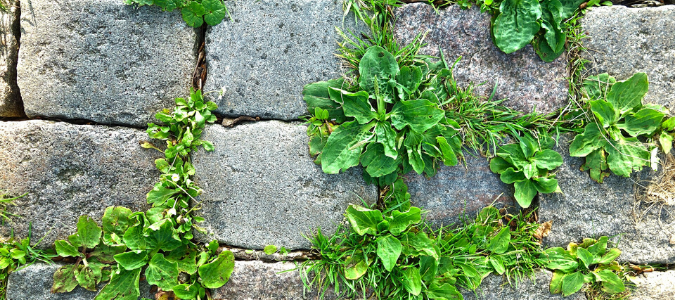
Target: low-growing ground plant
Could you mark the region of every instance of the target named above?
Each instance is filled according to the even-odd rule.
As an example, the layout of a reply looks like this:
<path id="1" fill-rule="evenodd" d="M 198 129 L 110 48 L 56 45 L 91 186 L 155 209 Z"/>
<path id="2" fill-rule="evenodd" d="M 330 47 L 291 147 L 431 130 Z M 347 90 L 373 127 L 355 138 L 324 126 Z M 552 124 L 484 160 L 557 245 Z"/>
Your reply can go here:
<path id="1" fill-rule="evenodd" d="M 39 249 L 36 248 L 42 241 L 44 237 L 39 240 L 35 244 L 31 245 L 32 231 L 32 224 L 29 224 L 29 232 L 27 237 L 19 240 L 14 237 L 13 232 L 9 239 L 0 243 L 0 300 L 5 300 L 7 282 L 10 273 L 31 265 L 37 262 L 40 262 L 48 264 L 52 263 L 51 258 L 55 257 L 52 251 Z"/>
<path id="2" fill-rule="evenodd" d="M 223 0 L 124 0 L 124 4 L 141 6 L 148 5 L 155 5 L 166 11 L 180 10 L 183 19 L 190 27 L 200 27 L 205 23 L 211 26 L 220 24 L 229 12 Z"/>

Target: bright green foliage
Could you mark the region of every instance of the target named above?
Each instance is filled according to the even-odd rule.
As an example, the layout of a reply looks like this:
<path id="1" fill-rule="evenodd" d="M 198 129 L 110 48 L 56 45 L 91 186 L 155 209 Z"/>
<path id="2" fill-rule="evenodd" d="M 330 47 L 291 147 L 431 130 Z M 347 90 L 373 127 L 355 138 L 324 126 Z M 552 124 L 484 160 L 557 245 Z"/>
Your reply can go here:
<path id="1" fill-rule="evenodd" d="M 492 28 L 495 43 L 500 49 L 506 53 L 512 53 L 522 48 L 531 42 L 535 35 L 540 30 L 540 26 L 537 21 L 541 18 L 542 10 L 537 0 L 503 0 L 499 10 L 500 13 L 494 21 Z"/>
<path id="2" fill-rule="evenodd" d="M 562 164 L 562 155 L 551 149 L 556 141 L 546 136 L 541 137 L 537 140 L 527 133 L 520 140 L 519 144 L 510 144 L 500 147 L 497 151 L 497 156 L 490 161 L 490 168 L 492 172 L 500 174 L 500 179 L 505 183 L 510 184 L 514 184 L 515 190 L 515 197 L 518 203 L 525 208 L 529 207 L 534 197 L 538 193 L 551 193 L 560 191 L 555 175 L 550 172 Z"/>
<path id="3" fill-rule="evenodd" d="M 201 145 L 207 151 L 213 151 L 213 144 L 200 139 L 206 124 L 215 122 L 216 118 L 211 112 L 217 106 L 212 102 L 205 102 L 200 91 L 191 91 L 189 99 L 177 98 L 174 111 L 165 110 L 155 115 L 163 124 L 149 124 L 148 133 L 150 137 L 168 141 L 164 156 L 154 162 L 161 173 L 160 182 L 147 194 L 147 200 L 153 207 L 145 212 L 134 212 L 124 207 L 110 207 L 105 210 L 101 228 L 90 216 L 81 216 L 77 226 L 77 233 L 65 240 L 55 241 L 56 250 L 59 256 L 77 258 L 76 264 L 63 266 L 54 275 L 53 292 L 68 292 L 78 286 L 95 291 L 99 283 L 110 281 L 98 294 L 96 300 L 135 299 L 139 297 L 139 280 L 142 272 L 147 281 L 165 291 L 172 291 L 182 299 L 207 300 L 205 288 L 218 288 L 226 283 L 234 267 L 234 260 L 231 252 L 227 251 L 217 254 L 218 244 L 215 240 L 206 247 L 192 242 L 192 229 L 204 231 L 195 224 L 204 220 L 189 214 L 199 206 L 195 198 L 203 191 L 190 179 L 195 173 L 189 154 Z M 142 147 L 158 149 L 146 141 Z M 190 201 L 195 201 L 194 206 L 190 206 Z"/>
<path id="4" fill-rule="evenodd" d="M 180 10 L 184 21 L 191 27 L 201 27 L 205 21 L 207 25 L 214 26 L 220 24 L 229 13 L 223 1 L 224 0 L 124 0 L 124 3 L 128 5 L 137 4 L 138 6 L 149 5 L 159 6 L 163 11 L 172 11 L 176 9 Z"/>
<path id="5" fill-rule="evenodd" d="M 317 156 L 316 162 L 321 164 L 325 173 L 335 174 L 360 164 L 365 167 L 364 177 L 381 185 L 393 183 L 399 173 L 413 171 L 431 176 L 435 174 L 441 161 L 447 165 L 456 165 L 461 154 L 461 142 L 458 135 L 459 125 L 445 116 L 441 101 L 449 97 L 443 79 L 451 76 L 451 72 L 441 63 L 433 64 L 425 60 L 407 67 L 399 65 L 394 56 L 382 47 L 373 46 L 368 49 L 360 60 L 358 85 L 351 86 L 341 79 L 306 85 L 303 94 L 313 118 L 309 119 L 310 153 Z"/>
<path id="6" fill-rule="evenodd" d="M 0 299 L 4 300 L 5 288 L 6 287 L 9 273 L 14 271 L 23 266 L 31 265 L 36 262 L 41 262 L 51 264 L 51 258 L 55 256 L 50 251 L 35 249 L 42 239 L 33 245 L 30 245 L 32 229 L 32 224 L 30 224 L 28 237 L 18 240 L 12 235 L 9 239 L 1 243 L 0 244 Z M 62 287 L 66 289 L 71 287 Z"/>
<path id="7" fill-rule="evenodd" d="M 277 247 L 274 245 L 269 245 L 265 247 L 264 248 L 263 250 L 265 254 L 270 255 L 271 255 L 277 252 Z"/>
<path id="8" fill-rule="evenodd" d="M 648 82 L 647 75 L 643 73 L 637 73 L 626 81 L 618 82 L 613 78 L 605 74 L 589 77 L 584 83 L 583 87 L 585 96 L 597 121 L 589 123 L 582 134 L 577 135 L 570 145 L 570 155 L 576 157 L 585 157 L 586 161 L 581 170 L 590 170 L 590 175 L 593 180 L 601 183 L 605 177 L 609 176 L 608 168 L 616 175 L 627 177 L 634 171 L 640 171 L 645 166 L 657 167 L 658 161 L 656 154 L 657 145 L 650 141 L 663 138 L 661 143 L 664 150 L 669 150 L 672 145 L 672 135 L 668 133 L 670 120 L 662 123 L 667 111 L 664 107 L 657 105 L 643 105 L 642 100 L 648 89 Z"/>
<path id="9" fill-rule="evenodd" d="M 622 252 L 615 248 L 607 249 L 608 238 L 604 236 L 597 240 L 593 239 L 584 239 L 583 244 L 570 243 L 567 249 L 556 247 L 544 250 L 541 256 L 542 265 L 547 268 L 554 270 L 550 288 L 550 292 L 554 294 L 561 293 L 566 297 L 580 290 L 585 283 L 599 283 L 603 292 L 610 294 L 615 294 L 625 292 L 625 287 L 624 282 L 626 278 L 623 267 L 619 265 L 616 260 Z"/>

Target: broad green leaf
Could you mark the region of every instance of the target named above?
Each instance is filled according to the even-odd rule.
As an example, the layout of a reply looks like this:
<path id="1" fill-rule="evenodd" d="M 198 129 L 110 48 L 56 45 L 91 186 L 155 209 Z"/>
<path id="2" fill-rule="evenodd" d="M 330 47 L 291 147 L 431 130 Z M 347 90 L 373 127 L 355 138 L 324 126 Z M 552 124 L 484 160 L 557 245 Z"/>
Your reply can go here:
<path id="1" fill-rule="evenodd" d="M 541 25 L 546 32 L 544 36 L 550 48 L 557 52 L 561 51 L 564 47 L 565 38 L 565 34 L 562 29 L 562 20 L 563 8 L 561 2 L 558 0 L 545 0 L 540 4 L 542 12 L 541 17 L 543 21 Z"/>
<path id="2" fill-rule="evenodd" d="M 609 270 L 600 270 L 595 273 L 602 279 L 602 290 L 607 293 L 612 294 L 620 293 L 625 291 L 625 286 L 622 280 L 613 272 Z"/>
<path id="3" fill-rule="evenodd" d="M 557 294 L 562 292 L 562 281 L 566 274 L 563 272 L 559 270 L 555 270 L 552 275 L 552 277 L 549 289 L 551 294 Z"/>
<path id="4" fill-rule="evenodd" d="M 171 11 L 177 8 L 180 3 L 179 0 L 140 0 L 143 2 L 148 2 L 145 4 L 149 5 L 153 4 L 159 6 L 165 11 Z"/>
<path id="5" fill-rule="evenodd" d="M 180 285 L 174 286 L 172 289 L 175 295 L 180 299 L 194 299 L 198 296 L 199 288 L 198 284 L 182 284 Z"/>
<path id="6" fill-rule="evenodd" d="M 361 158 L 361 163 L 365 168 L 369 175 L 373 177 L 379 177 L 384 176 L 396 171 L 400 165 L 401 159 L 393 159 L 390 157 L 385 155 L 384 150 L 384 146 L 379 143 L 370 143 L 367 147 Z"/>
<path id="7" fill-rule="evenodd" d="M 174 286 L 178 285 L 178 277 L 179 271 L 176 263 L 166 260 L 163 254 L 157 252 L 151 259 L 145 272 L 146 281 L 151 285 L 156 285 L 163 290 L 167 291 L 172 289 Z"/>
<path id="8" fill-rule="evenodd" d="M 107 207 L 102 218 L 103 236 L 103 242 L 108 245 L 124 244 L 122 239 L 124 234 L 128 228 L 130 222 L 128 218 L 132 211 L 126 207 Z"/>
<path id="9" fill-rule="evenodd" d="M 431 240 L 425 232 L 419 232 L 415 234 L 408 232 L 407 234 L 401 237 L 402 240 L 405 236 L 409 245 L 415 249 L 432 257 L 437 260 L 441 259 L 440 258 L 440 251 L 433 240 Z"/>
<path id="10" fill-rule="evenodd" d="M 423 76 L 421 68 L 416 66 L 405 66 L 400 69 L 400 72 L 396 79 L 397 83 L 399 83 L 404 89 L 404 95 L 409 95 L 415 92 L 418 88 L 422 81 Z M 400 100 L 407 100 L 407 96 L 406 98 Z"/>
<path id="11" fill-rule="evenodd" d="M 367 272 L 368 264 L 362 257 L 361 254 L 356 254 L 350 257 L 346 261 L 346 265 L 344 270 L 345 278 L 351 280 L 356 280 L 360 278 Z"/>
<path id="12" fill-rule="evenodd" d="M 220 288 L 228 281 L 234 269 L 234 256 L 232 252 L 228 251 L 221 252 L 216 260 L 210 263 L 205 264 L 199 267 L 199 275 L 202 280 L 202 285 L 206 288 Z"/>
<path id="13" fill-rule="evenodd" d="M 173 189 L 169 189 L 161 185 L 159 182 L 146 196 L 148 203 L 157 206 L 163 205 L 166 201 L 174 195 L 179 193 L 182 191 Z"/>
<path id="14" fill-rule="evenodd" d="M 534 139 L 531 135 L 527 134 L 526 134 L 522 137 L 520 137 L 519 142 L 520 147 L 524 156 L 524 157 L 528 158 L 534 156 L 535 153 L 539 151 L 539 146 L 536 139 Z"/>
<path id="15" fill-rule="evenodd" d="M 597 259 L 593 259 L 595 264 L 599 260 L 600 256 L 604 255 L 606 251 L 608 242 L 608 237 L 606 236 L 601 236 L 596 243 L 586 249 Z"/>
<path id="16" fill-rule="evenodd" d="M 374 137 L 374 134 L 370 131 L 375 124 L 360 125 L 355 121 L 341 124 L 330 136 L 321 155 L 322 168 L 325 173 L 330 174 L 336 174 L 359 164 L 359 161 L 364 145 Z"/>
<path id="17" fill-rule="evenodd" d="M 533 198 L 537 195 L 537 190 L 534 184 L 531 180 L 525 180 L 514 183 L 515 191 L 514 195 L 519 205 L 525 208 L 529 207 L 531 205 Z"/>
<path id="18" fill-rule="evenodd" d="M 591 109 L 594 114 L 598 119 L 603 128 L 607 128 L 614 124 L 618 121 L 620 115 L 618 110 L 615 110 L 613 106 L 608 102 L 604 100 L 595 100 L 589 102 Z"/>
<path id="19" fill-rule="evenodd" d="M 533 177 L 537 176 L 538 172 L 538 168 L 537 167 L 536 162 L 532 162 L 523 166 L 523 173 L 527 180 L 528 179 L 533 179 Z"/>
<path id="20" fill-rule="evenodd" d="M 496 236 L 490 239 L 487 249 L 492 252 L 498 254 L 503 254 L 508 250 L 511 237 L 509 228 L 505 225 Z"/>
<path id="21" fill-rule="evenodd" d="M 334 93 L 338 95 L 343 108 L 344 114 L 349 117 L 353 117 L 357 120 L 359 124 L 365 124 L 378 117 L 377 113 L 370 104 L 368 100 L 369 94 L 363 90 L 356 93 L 352 93 L 342 90 L 338 90 L 333 88 L 329 88 L 329 93 Z"/>
<path id="22" fill-rule="evenodd" d="M 408 161 L 411 166 L 416 173 L 421 174 L 425 169 L 425 163 L 422 156 L 422 149 L 421 144 L 414 146 L 406 146 L 406 150 L 408 155 Z M 404 172 L 405 174 L 405 169 Z"/>
<path id="23" fill-rule="evenodd" d="M 613 261 L 620 256 L 621 252 L 619 249 L 615 248 L 611 248 L 596 262 L 599 264 L 609 264 Z"/>
<path id="24" fill-rule="evenodd" d="M 108 300 L 112 299 L 119 300 L 137 300 L 140 295 L 139 286 L 141 268 L 129 271 L 122 269 L 112 273 L 112 277 L 108 285 L 105 286 L 99 293 L 94 300 Z"/>
<path id="25" fill-rule="evenodd" d="M 552 170 L 562 165 L 563 161 L 562 156 L 557 152 L 553 150 L 547 149 L 537 153 L 534 157 L 537 167 L 548 170 Z"/>
<path id="26" fill-rule="evenodd" d="M 414 132 L 422 133 L 434 126 L 445 117 L 445 112 L 435 104 L 427 100 L 422 99 L 422 100 L 399 101 L 394 106 L 390 114 L 392 124 L 397 130 L 402 130 L 408 125 Z"/>
<path id="27" fill-rule="evenodd" d="M 90 257 L 95 257 L 99 262 L 107 264 L 114 264 L 115 262 L 114 256 L 121 253 L 125 252 L 128 248 L 124 245 L 116 246 L 110 246 L 103 244 L 98 245 L 92 252 L 88 253 Z"/>
<path id="28" fill-rule="evenodd" d="M 535 35 L 540 30 L 540 26 L 537 21 L 541 16 L 541 10 L 538 0 L 504 0 L 501 4 L 499 9 L 500 13 L 493 23 L 492 27 L 492 31 L 495 43 L 499 49 L 508 54 L 516 51 L 524 47 L 531 42 Z"/>
<path id="29" fill-rule="evenodd" d="M 502 172 L 500 179 L 501 181 L 507 184 L 510 184 L 526 180 L 526 178 L 523 172 L 521 171 L 514 171 L 511 167 Z"/>
<path id="30" fill-rule="evenodd" d="M 502 260 L 499 256 L 490 256 L 489 259 L 491 265 L 497 274 L 502 275 L 506 270 L 504 264 Z"/>
<path id="31" fill-rule="evenodd" d="M 590 76 L 584 80 L 582 90 L 583 94 L 589 99 L 605 99 L 607 92 L 616 81 L 614 77 L 609 76 L 606 72 L 598 75 Z M 563 3 L 567 0 L 563 0 Z"/>
<path id="32" fill-rule="evenodd" d="M 146 229 L 147 240 L 148 242 L 148 247 L 151 249 L 159 249 L 163 251 L 170 251 L 175 249 L 182 245 L 182 243 L 174 229 L 171 221 L 167 219 L 162 220 L 153 224 Z"/>
<path id="33" fill-rule="evenodd" d="M 593 254 L 592 254 L 586 249 L 582 248 L 578 248 L 577 251 L 577 257 L 583 262 L 587 269 L 589 269 L 592 264 L 594 259 Z"/>
<path id="34" fill-rule="evenodd" d="M 526 165 L 530 163 L 528 159 L 524 154 L 520 145 L 518 144 L 508 144 L 499 147 L 496 152 L 497 156 L 502 158 L 515 167 L 514 170 L 521 170 Z"/>
<path id="35" fill-rule="evenodd" d="M 381 237 L 377 240 L 377 255 L 382 262 L 385 269 L 390 272 L 394 268 L 402 250 L 402 245 L 400 241 L 394 237 L 390 235 L 385 236 Z"/>
<path id="36" fill-rule="evenodd" d="M 560 0 L 563 10 L 562 15 L 562 19 L 564 20 L 573 16 L 574 13 L 579 7 L 583 2 L 586 2 L 586 0 Z"/>
<path id="37" fill-rule="evenodd" d="M 421 292 L 422 285 L 420 273 L 418 268 L 410 267 L 402 271 L 403 274 L 402 281 L 404 287 L 411 295 L 418 296 Z"/>
<path id="38" fill-rule="evenodd" d="M 277 252 L 277 247 L 274 245 L 266 245 L 263 250 L 265 254 L 270 255 L 271 255 Z"/>
<path id="39" fill-rule="evenodd" d="M 101 236 L 102 230 L 94 220 L 90 216 L 84 215 L 79 218 L 77 225 L 77 233 L 78 239 L 82 246 L 91 249 L 95 247 L 99 244 Z"/>
<path id="40" fill-rule="evenodd" d="M 183 20 L 191 27 L 198 27 L 202 26 L 204 21 L 203 16 L 205 12 L 203 6 L 195 1 L 192 1 L 190 6 L 182 9 L 181 12 Z"/>
<path id="41" fill-rule="evenodd" d="M 509 168 L 511 168 L 514 166 L 502 158 L 500 157 L 494 157 L 494 158 L 490 160 L 490 170 L 494 173 L 501 174 Z"/>
<path id="42" fill-rule="evenodd" d="M 642 169 L 642 166 L 649 164 L 651 156 L 649 151 L 645 149 L 643 144 L 634 138 L 623 138 L 618 141 L 605 147 L 608 154 L 607 159 L 607 164 L 614 174 L 625 177 L 629 177 L 633 170 L 638 171 Z"/>
<path id="43" fill-rule="evenodd" d="M 444 137 L 438 136 L 440 137 L 436 137 L 436 139 L 439 145 L 439 147 L 443 155 L 443 161 L 446 166 L 454 166 L 458 164 L 458 161 L 457 156 L 445 137 Z"/>
<path id="44" fill-rule="evenodd" d="M 587 156 L 584 164 L 581 168 L 583 171 L 590 170 L 590 177 L 598 183 L 602 183 L 604 178 L 605 177 L 609 176 L 609 173 L 604 171 L 608 168 L 605 151 L 602 149 L 597 149 L 592 152 Z"/>
<path id="45" fill-rule="evenodd" d="M 566 251 L 560 247 L 554 247 L 545 250 L 541 257 L 543 266 L 547 268 L 555 270 L 559 270 L 566 273 L 572 272 L 578 268 L 578 263 L 575 257 L 573 257 Z"/>
<path id="46" fill-rule="evenodd" d="M 55 241 L 55 249 L 58 255 L 64 257 L 78 257 L 82 256 L 81 254 L 76 247 L 72 246 L 71 244 L 64 240 L 59 240 Z"/>
<path id="47" fill-rule="evenodd" d="M 360 88 L 370 94 L 374 94 L 375 88 L 375 82 L 377 82 L 379 91 L 388 81 L 388 80 L 394 78 L 399 72 L 399 68 L 398 63 L 393 55 L 388 52 L 383 48 L 379 46 L 371 46 L 362 57 L 359 64 L 359 72 L 360 76 L 359 81 Z"/>
<path id="48" fill-rule="evenodd" d="M 83 265 L 80 265 L 75 271 L 75 277 L 79 285 L 83 288 L 90 291 L 97 291 L 96 287 L 97 281 L 92 270 L 90 268 Z"/>
<path id="49" fill-rule="evenodd" d="M 569 150 L 570 156 L 577 157 L 583 157 L 588 155 L 592 152 L 606 145 L 607 141 L 600 131 L 597 124 L 591 123 L 586 126 L 583 134 L 576 135 L 570 146 Z"/>
<path id="50" fill-rule="evenodd" d="M 567 297 L 568 296 L 575 293 L 581 289 L 584 283 L 584 275 L 578 271 L 571 274 L 566 275 L 562 280 L 562 290 L 563 296 Z"/>
<path id="51" fill-rule="evenodd" d="M 135 250 L 145 250 L 150 248 L 149 243 L 144 234 L 144 225 L 147 220 L 143 214 L 132 217 L 136 219 L 136 224 L 129 227 L 125 233 L 123 238 L 124 242 L 130 249 Z"/>
<path id="52" fill-rule="evenodd" d="M 426 295 L 429 299 L 450 300 L 459 300 L 464 299 L 462 295 L 455 286 L 447 283 L 441 284 L 443 285 L 432 284 L 429 289 L 426 290 Z"/>
<path id="53" fill-rule="evenodd" d="M 675 130 L 675 117 L 672 117 L 662 123 L 662 128 L 664 128 L 666 130 L 671 131 Z"/>
<path id="54" fill-rule="evenodd" d="M 624 123 L 617 124 L 618 128 L 622 129 L 632 136 L 636 137 L 640 135 L 649 135 L 653 134 L 655 130 L 661 126 L 661 122 L 664 117 L 664 114 L 655 110 L 643 108 L 634 114 L 630 114 L 625 117 Z"/>
<path id="55" fill-rule="evenodd" d="M 53 275 L 53 284 L 51 289 L 51 293 L 63 293 L 70 292 L 75 289 L 79 285 L 75 276 L 75 265 L 66 265 L 59 268 Z"/>
<path id="56" fill-rule="evenodd" d="M 186 244 L 182 246 L 177 248 L 168 253 L 165 258 L 170 261 L 173 261 L 177 263 L 178 269 L 180 272 L 184 272 L 190 274 L 195 274 L 197 271 L 197 265 L 196 261 L 197 251 L 188 247 Z"/>
<path id="57" fill-rule="evenodd" d="M 143 267 L 147 264 L 148 260 L 148 251 L 130 251 L 128 252 L 121 253 L 114 256 L 114 260 L 122 267 L 127 270 L 132 270 Z"/>
<path id="58" fill-rule="evenodd" d="M 536 189 L 539 193 L 552 193 L 556 192 L 559 188 L 558 186 L 558 182 L 555 178 L 540 177 L 536 178 L 535 178 L 533 182 Z"/>
<path id="59" fill-rule="evenodd" d="M 350 205 L 346 211 L 346 216 L 353 230 L 357 232 L 360 235 L 368 234 L 373 235 L 377 235 L 377 224 L 381 222 L 383 218 L 381 211 L 368 209 L 364 207 L 356 205 Z"/>
<path id="60" fill-rule="evenodd" d="M 205 10 L 204 19 L 208 25 L 213 26 L 220 24 L 224 18 L 226 14 L 226 8 L 224 4 L 219 0 L 202 0 L 202 4 Z"/>
<path id="61" fill-rule="evenodd" d="M 625 113 L 641 106 L 642 100 L 648 89 L 648 79 L 646 73 L 635 73 L 632 77 L 625 81 L 615 83 L 607 95 L 607 101 L 612 104 L 615 109 L 622 115 Z"/>
<path id="62" fill-rule="evenodd" d="M 532 42 L 533 47 L 538 56 L 545 62 L 553 62 L 565 52 L 565 47 L 564 47 L 566 36 L 559 31 L 557 29 L 554 33 L 556 39 L 559 46 L 563 46 L 556 51 L 556 49 L 552 49 L 548 43 L 544 34 L 541 33 L 541 32 L 536 35 Z"/>
<path id="63" fill-rule="evenodd" d="M 398 153 L 396 145 L 396 133 L 389 122 L 378 122 L 375 128 L 375 134 L 377 143 L 383 144 L 384 150 L 384 154 L 390 158 L 395 159 L 398 157 Z"/>
<path id="64" fill-rule="evenodd" d="M 671 150 L 673 145 L 674 137 L 664 131 L 663 133 L 662 131 L 659 137 L 659 142 L 661 146 L 663 153 L 670 153 Z"/>
<path id="65" fill-rule="evenodd" d="M 343 87 L 344 83 L 344 79 L 335 79 L 337 80 L 322 81 L 306 85 L 303 90 L 303 99 L 307 104 L 309 112 L 315 112 L 317 107 L 329 111 L 329 119 L 334 119 L 339 123 L 343 123 L 346 119 L 343 111 L 341 105 L 330 99 L 329 90 L 330 87 L 341 89 L 347 87 Z"/>
<path id="66" fill-rule="evenodd" d="M 401 212 L 397 210 L 392 210 L 392 218 L 389 222 L 389 231 L 394 235 L 399 235 L 402 233 L 411 225 L 420 223 L 421 219 L 421 210 L 417 207 L 411 207 L 407 212 Z"/>

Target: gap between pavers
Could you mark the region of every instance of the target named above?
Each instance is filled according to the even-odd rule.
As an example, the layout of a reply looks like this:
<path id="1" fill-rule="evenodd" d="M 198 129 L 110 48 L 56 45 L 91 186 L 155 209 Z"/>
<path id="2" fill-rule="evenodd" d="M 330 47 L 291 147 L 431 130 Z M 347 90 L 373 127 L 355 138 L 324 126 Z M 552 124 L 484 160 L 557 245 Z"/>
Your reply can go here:
<path id="1" fill-rule="evenodd" d="M 16 69 L 18 60 L 19 40 L 20 35 L 19 22 L 20 9 L 18 0 L 11 0 L 3 2 L 8 11 L 0 11 L 0 38 L 2 42 L 0 49 L 0 117 L 24 117 L 23 107 L 17 83 L 17 74 Z"/>

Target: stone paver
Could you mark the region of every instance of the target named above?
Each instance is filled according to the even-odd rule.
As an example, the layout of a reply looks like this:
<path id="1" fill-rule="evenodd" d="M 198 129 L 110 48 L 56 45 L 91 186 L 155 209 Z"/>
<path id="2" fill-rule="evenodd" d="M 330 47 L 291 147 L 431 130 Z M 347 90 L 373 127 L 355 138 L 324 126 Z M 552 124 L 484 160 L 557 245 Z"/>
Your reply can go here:
<path id="1" fill-rule="evenodd" d="M 320 227 L 324 234 L 331 234 L 343 219 L 343 214 L 349 203 L 361 204 L 359 197 L 372 204 L 377 198 L 377 190 L 375 186 L 365 184 L 360 169 L 354 168 L 341 175 L 325 175 L 319 166 L 314 163 L 308 152 L 306 126 L 295 123 L 284 123 L 277 120 L 246 124 L 227 129 L 219 125 L 208 126 L 202 138 L 214 142 L 215 152 L 198 151 L 192 156 L 196 171 L 195 181 L 206 191 L 200 197 L 204 207 L 199 211 L 206 220 L 202 225 L 220 242 L 232 246 L 257 249 L 272 244 L 289 249 L 309 249 L 310 244 L 301 234 L 310 235 Z M 200 238 L 208 240 L 210 236 Z"/>
<path id="2" fill-rule="evenodd" d="M 226 89 L 222 97 L 215 93 L 211 94 L 212 99 L 219 104 L 218 112 L 229 117 L 244 115 L 272 119 L 292 120 L 307 113 L 307 107 L 302 98 L 303 86 L 311 83 L 341 77 L 340 61 L 335 55 L 340 38 L 335 29 L 343 25 L 342 1 L 328 0 L 309 1 L 305 0 L 263 0 L 259 1 L 237 1 L 228 3 L 228 8 L 233 19 L 209 28 L 206 34 L 206 58 L 209 72 L 205 87 L 206 91 Z M 344 25 L 349 28 L 354 28 L 354 20 L 351 14 L 344 21 Z"/>
<path id="3" fill-rule="evenodd" d="M 617 5 L 608 7 L 600 7 L 591 9 L 582 20 L 582 27 L 584 32 L 589 38 L 583 41 L 584 46 L 588 48 L 583 57 L 591 62 L 587 66 L 590 75 L 607 72 L 619 80 L 627 79 L 637 72 L 644 72 L 648 74 L 650 83 L 649 91 L 644 99 L 648 102 L 664 105 L 670 109 L 675 109 L 675 48 L 675 6 L 669 5 L 653 8 L 629 8 Z"/>
<path id="4" fill-rule="evenodd" d="M 0 46 L 0 117 L 20 117 L 24 115 L 18 88 L 16 81 L 16 67 L 18 59 L 18 52 L 19 44 L 17 36 L 19 35 L 19 15 L 20 11 L 19 7 L 18 0 L 12 0 L 3 2 L 8 11 L 0 11 L 0 39 L 2 39 Z"/>
<path id="5" fill-rule="evenodd" d="M 493 43 L 490 33 L 490 14 L 480 12 L 478 6 L 468 10 L 462 10 L 456 4 L 441 10 L 438 15 L 431 6 L 424 3 L 407 4 L 396 10 L 395 36 L 403 44 L 410 43 L 417 34 L 430 31 L 424 41 L 427 45 L 419 53 L 440 56 L 439 46 L 443 51 L 448 63 L 452 64 L 458 57 L 463 56 L 454 71 L 455 77 L 459 84 L 466 87 L 470 81 L 476 85 L 486 82 L 475 90 L 481 95 L 489 97 L 498 81 L 498 88 L 494 100 L 508 98 L 503 104 L 514 109 L 530 112 L 536 107 L 536 111 L 546 113 L 554 111 L 567 105 L 568 87 L 565 55 L 550 63 L 543 62 L 536 54 L 531 45 L 511 54 L 502 53 Z"/>
<path id="6" fill-rule="evenodd" d="M 633 292 L 629 300 L 662 300 L 671 299 L 675 294 L 675 273 L 674 269 L 669 271 L 661 272 L 648 272 L 638 276 L 633 281 L 637 287 Z"/>
<path id="7" fill-rule="evenodd" d="M 164 108 L 173 106 L 174 98 L 188 95 L 192 74 L 196 60 L 197 31 L 187 26 L 177 10 L 171 13 L 161 11 L 158 7 L 135 7 L 118 0 L 74 0 L 64 1 L 42 0 L 21 0 L 21 49 L 19 54 L 18 77 L 26 113 L 30 117 L 39 116 L 64 119 L 83 119 L 108 124 L 121 124 L 144 127 L 149 122 L 155 122 L 154 114 Z"/>
<path id="8" fill-rule="evenodd" d="M 56 239 L 64 239 L 76 231 L 75 225 L 80 216 L 86 214 L 100 222 L 106 207 L 115 205 L 128 207 L 133 210 L 145 210 L 149 208 L 145 199 L 146 193 L 151 190 L 159 175 L 153 160 L 164 155 L 154 150 L 140 148 L 139 142 L 147 139 L 146 132 L 139 130 L 114 127 L 81 125 L 44 121 L 23 121 L 19 122 L 0 122 L 0 189 L 13 196 L 29 193 L 8 207 L 8 212 L 19 216 L 0 226 L 0 233 L 4 238 L 9 237 L 12 228 L 19 238 L 27 236 L 31 222 L 33 244 L 46 235 L 41 247 L 51 247 Z"/>
<path id="9" fill-rule="evenodd" d="M 29 266 L 21 270 L 16 271 L 10 274 L 7 287 L 7 300 L 24 300 L 28 299 L 39 300 L 93 300 L 98 292 L 88 291 L 80 287 L 75 288 L 71 293 L 64 293 L 52 294 L 50 290 L 53 284 L 53 274 L 63 264 L 57 263 L 49 265 L 39 263 Z M 150 291 L 150 287 L 146 281 L 142 280 L 139 284 L 139 289 L 141 296 L 152 300 L 154 297 Z M 99 289 L 103 288 L 104 284 L 100 284 Z"/>
<path id="10" fill-rule="evenodd" d="M 584 237 L 618 236 L 612 240 L 618 243 L 618 248 L 623 252 L 618 260 L 642 264 L 649 263 L 675 263 L 675 245 L 669 242 L 675 235 L 675 208 L 671 206 L 661 206 L 641 205 L 634 212 L 636 183 L 645 184 L 654 173 L 648 168 L 630 178 L 619 177 L 613 174 L 606 178 L 603 184 L 598 184 L 590 179 L 588 172 L 581 172 L 579 169 L 585 159 L 569 157 L 570 135 L 563 135 L 560 140 L 560 146 L 556 150 L 563 155 L 564 164 L 559 168 L 557 177 L 563 194 L 540 194 L 539 221 L 553 221 L 551 233 L 544 240 L 545 245 L 566 247 L 569 242 L 580 242 Z M 642 216 L 636 224 L 636 215 Z"/>
<path id="11" fill-rule="evenodd" d="M 437 226 L 456 223 L 464 219 L 473 220 L 481 209 L 494 203 L 497 207 L 517 205 L 513 196 L 513 187 L 504 183 L 499 179 L 499 175 L 491 172 L 489 168 L 489 161 L 485 158 L 465 151 L 466 166 L 460 165 L 451 167 L 443 166 L 435 176 L 428 179 L 424 176 L 411 172 L 404 177 L 408 187 L 408 191 L 411 195 L 411 203 L 427 211 L 427 219 Z"/>
<path id="12" fill-rule="evenodd" d="M 549 291 L 549 287 L 552 275 L 551 271 L 540 270 L 535 273 L 534 281 L 528 278 L 520 281 L 516 287 L 509 285 L 503 276 L 491 275 L 485 278 L 475 293 L 462 289 L 462 293 L 465 300 L 557 300 L 561 299 L 572 300 L 587 300 L 583 292 L 578 292 L 565 298 L 560 294 L 553 295 Z"/>

